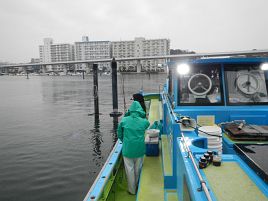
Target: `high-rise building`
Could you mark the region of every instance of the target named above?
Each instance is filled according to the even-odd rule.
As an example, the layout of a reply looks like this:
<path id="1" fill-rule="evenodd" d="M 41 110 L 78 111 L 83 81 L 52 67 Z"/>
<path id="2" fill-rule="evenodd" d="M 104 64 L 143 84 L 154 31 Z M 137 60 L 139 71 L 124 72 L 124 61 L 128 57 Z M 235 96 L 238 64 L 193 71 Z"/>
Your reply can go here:
<path id="1" fill-rule="evenodd" d="M 82 42 L 75 42 L 75 61 L 88 60 L 107 59 L 111 58 L 111 42 L 109 41 L 90 41 L 89 42 L 88 37 L 83 36 L 82 38 Z M 108 70 L 110 69 L 110 62 L 101 62 L 103 63 L 98 63 L 98 65 L 99 69 Z M 77 64 L 76 66 L 77 70 L 86 70 L 86 64 Z"/>
<path id="2" fill-rule="evenodd" d="M 131 41 L 116 41 L 112 42 L 112 57 L 118 58 L 135 57 L 157 56 L 168 55 L 170 54 L 170 43 L 169 39 L 154 39 L 146 40 L 145 38 L 139 37 Z M 153 59 L 151 60 L 146 60 L 142 61 L 139 63 L 136 61 L 124 61 L 118 62 L 118 66 L 120 71 L 127 71 L 125 70 L 132 71 L 158 71 L 163 70 L 164 66 L 166 62 L 165 59 Z"/>
<path id="3" fill-rule="evenodd" d="M 54 62 L 69 61 L 73 61 L 74 59 L 74 46 L 70 44 L 65 43 L 59 44 L 53 44 L 53 39 L 51 38 L 45 38 L 44 41 L 44 45 L 40 45 L 39 48 L 40 57 L 40 61 L 44 63 L 49 62 Z M 63 65 L 54 65 L 52 66 L 48 66 L 48 71 L 63 71 Z"/>

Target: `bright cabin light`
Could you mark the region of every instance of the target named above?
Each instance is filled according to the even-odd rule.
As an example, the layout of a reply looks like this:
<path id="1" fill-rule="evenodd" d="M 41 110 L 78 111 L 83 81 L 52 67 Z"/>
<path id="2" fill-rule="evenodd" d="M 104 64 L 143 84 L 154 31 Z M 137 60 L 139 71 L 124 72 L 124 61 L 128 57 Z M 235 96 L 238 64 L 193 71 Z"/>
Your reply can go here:
<path id="1" fill-rule="evenodd" d="M 263 71 L 268 70 L 268 63 L 264 63 L 260 65 L 262 66 L 261 67 L 260 66 L 261 70 L 265 70 Z"/>
<path id="2" fill-rule="evenodd" d="M 179 64 L 177 67 L 177 72 L 182 75 L 188 74 L 190 70 L 190 66 L 187 64 Z"/>

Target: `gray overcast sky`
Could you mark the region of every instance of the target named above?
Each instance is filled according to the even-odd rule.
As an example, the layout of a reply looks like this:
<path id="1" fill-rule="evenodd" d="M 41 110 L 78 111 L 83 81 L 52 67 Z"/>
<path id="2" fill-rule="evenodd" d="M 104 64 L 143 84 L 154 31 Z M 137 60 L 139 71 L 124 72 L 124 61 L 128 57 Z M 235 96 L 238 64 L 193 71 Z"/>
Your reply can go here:
<path id="1" fill-rule="evenodd" d="M 38 58 L 39 54 L 38 45 L 43 44 L 43 38 L 48 37 L 52 37 L 55 43 L 72 43 L 76 41 L 81 41 L 82 35 L 88 35 L 91 40 L 132 40 L 136 37 L 141 36 L 148 39 L 161 38 L 169 38 L 171 41 L 171 48 L 175 48 L 193 50 L 199 52 L 211 52 L 259 49 L 268 49 L 268 15 L 267 11 L 268 5 L 268 0 L 148 0 L 39 0 L 0 0 L 0 61 L 17 62 L 29 62 L 31 58 Z"/>

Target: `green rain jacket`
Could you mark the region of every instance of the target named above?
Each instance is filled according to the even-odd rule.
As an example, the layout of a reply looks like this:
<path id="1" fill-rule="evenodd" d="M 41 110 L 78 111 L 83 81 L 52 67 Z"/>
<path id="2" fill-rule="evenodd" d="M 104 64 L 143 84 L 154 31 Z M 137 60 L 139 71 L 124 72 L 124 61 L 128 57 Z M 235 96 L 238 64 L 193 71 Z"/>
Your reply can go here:
<path id="1" fill-rule="evenodd" d="M 145 117 L 145 113 L 141 106 L 139 102 L 135 101 L 131 104 L 131 105 L 128 111 L 129 115 L 122 118 L 117 130 L 118 138 L 123 142 L 123 146 L 122 151 L 123 156 L 130 158 L 138 158 L 144 156 L 145 150 L 145 145 L 144 136 L 145 130 L 149 127 L 150 123 L 149 122 Z"/>

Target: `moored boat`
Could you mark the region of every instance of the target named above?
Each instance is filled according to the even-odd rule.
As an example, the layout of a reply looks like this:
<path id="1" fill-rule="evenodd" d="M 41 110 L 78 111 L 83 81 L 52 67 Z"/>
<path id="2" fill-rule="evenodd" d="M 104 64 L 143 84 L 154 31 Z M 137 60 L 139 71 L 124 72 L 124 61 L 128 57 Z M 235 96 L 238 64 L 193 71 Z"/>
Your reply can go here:
<path id="1" fill-rule="evenodd" d="M 145 155 L 144 162 L 140 178 L 137 196 L 127 194 L 127 183 L 121 156 L 122 142 L 118 141 L 84 200 L 135 200 L 139 201 L 178 200 L 268 200 L 268 161 L 266 157 L 268 145 L 268 75 L 267 66 L 268 58 L 223 58 L 221 59 L 198 59 L 185 62 L 173 61 L 169 63 L 168 79 L 164 86 L 163 91 L 159 94 L 144 94 L 147 110 L 149 114 L 148 118 L 152 126 L 156 122 L 162 125 L 159 146 L 160 154 L 152 156 L 149 154 Z"/>

